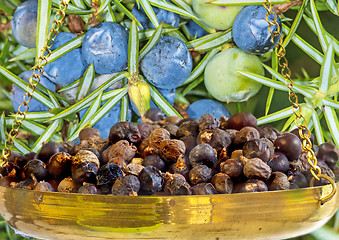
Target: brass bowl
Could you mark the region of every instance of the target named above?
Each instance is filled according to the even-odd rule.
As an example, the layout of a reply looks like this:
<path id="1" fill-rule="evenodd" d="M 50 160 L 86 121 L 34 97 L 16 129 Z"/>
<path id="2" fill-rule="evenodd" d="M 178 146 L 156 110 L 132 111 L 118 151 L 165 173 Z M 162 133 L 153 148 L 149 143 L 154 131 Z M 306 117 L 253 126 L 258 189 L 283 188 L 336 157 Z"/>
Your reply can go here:
<path id="1" fill-rule="evenodd" d="M 317 200 L 322 196 L 326 196 L 332 190 L 330 185 L 319 187 L 284 191 L 238 194 L 224 194 L 197 196 L 165 196 L 157 197 L 149 196 L 127 197 L 123 196 L 71 194 L 48 192 L 41 192 L 0 187 L 0 209 L 2 215 L 12 228 L 21 234 L 38 238 L 67 240 L 78 239 L 84 240 L 91 239 L 232 239 L 282 239 L 302 235 L 310 232 L 326 223 L 335 213 L 339 206 L 338 192 L 332 200 L 320 207 Z M 336 183 L 338 189 L 339 183 Z"/>

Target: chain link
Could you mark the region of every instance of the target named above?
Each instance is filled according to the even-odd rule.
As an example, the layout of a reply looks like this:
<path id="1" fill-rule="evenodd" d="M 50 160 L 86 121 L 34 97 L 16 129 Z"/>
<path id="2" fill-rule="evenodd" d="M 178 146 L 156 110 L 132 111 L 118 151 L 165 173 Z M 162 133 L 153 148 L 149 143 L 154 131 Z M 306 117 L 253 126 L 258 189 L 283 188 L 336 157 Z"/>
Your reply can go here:
<path id="1" fill-rule="evenodd" d="M 314 152 L 312 148 L 312 143 L 310 139 L 311 133 L 306 124 L 306 120 L 301 111 L 301 107 L 298 102 L 298 97 L 293 88 L 294 84 L 291 78 L 291 71 L 288 66 L 288 62 L 286 58 L 286 50 L 283 44 L 283 38 L 280 32 L 280 26 L 277 21 L 278 15 L 272 10 L 272 6 L 270 0 L 265 0 L 263 5 L 267 11 L 265 18 L 268 24 L 268 28 L 271 35 L 271 42 L 276 46 L 275 50 L 278 58 L 279 59 L 278 64 L 281 69 L 281 73 L 285 80 L 285 84 L 289 91 L 289 100 L 292 105 L 293 112 L 295 116 L 295 124 L 299 130 L 299 134 L 302 139 L 302 144 L 303 152 L 307 154 L 307 160 L 311 167 L 310 171 L 313 177 L 310 185 L 313 186 L 314 179 L 318 181 L 322 178 L 330 182 L 332 186 L 332 192 L 327 196 L 321 199 L 320 200 L 322 204 L 330 200 L 334 195 L 336 191 L 336 186 L 333 181 L 334 180 L 321 173 L 321 168 L 317 164 L 317 159 Z M 274 43 L 274 38 L 278 36 L 279 40 L 277 44 Z M 269 16 L 274 16 L 274 20 L 272 21 L 269 20 Z M 275 31 L 271 28 L 277 27 Z M 299 120 L 301 123 L 300 125 Z"/>
<path id="2" fill-rule="evenodd" d="M 60 27 L 65 18 L 65 12 L 69 4 L 70 0 L 62 0 L 59 6 L 59 9 L 56 14 L 54 20 L 52 24 L 52 29 L 49 33 L 44 47 L 40 51 L 39 56 L 33 69 L 33 73 L 29 80 L 29 84 L 27 85 L 27 89 L 25 94 L 23 97 L 23 102 L 19 107 L 14 120 L 12 124 L 11 129 L 6 140 L 5 144 L 0 161 L 0 165 L 3 166 L 7 161 L 11 153 L 11 150 L 15 144 L 14 141 L 18 134 L 22 124 L 26 117 L 26 113 L 28 112 L 29 108 L 29 104 L 33 97 L 33 93 L 34 93 L 40 81 L 40 78 L 44 72 L 44 68 L 48 62 L 48 58 L 51 54 L 51 48 L 58 33 Z M 33 79 L 37 81 L 34 84 Z M 47 55 L 44 54 L 47 50 Z M 49 40 L 51 42 L 48 44 Z"/>

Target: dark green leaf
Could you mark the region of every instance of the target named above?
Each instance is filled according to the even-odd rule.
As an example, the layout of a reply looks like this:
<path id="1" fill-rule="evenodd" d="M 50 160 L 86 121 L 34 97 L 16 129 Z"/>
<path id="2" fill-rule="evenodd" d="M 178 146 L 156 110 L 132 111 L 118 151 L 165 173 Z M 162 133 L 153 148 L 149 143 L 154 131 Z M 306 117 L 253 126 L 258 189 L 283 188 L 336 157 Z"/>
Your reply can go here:
<path id="1" fill-rule="evenodd" d="M 142 59 L 156 44 L 162 35 L 162 32 L 163 26 L 161 23 L 157 29 L 156 27 L 156 32 L 155 30 L 152 36 L 145 46 L 144 46 L 140 52 L 139 57 L 139 59 Z"/>
<path id="2" fill-rule="evenodd" d="M 333 44 L 331 43 L 329 44 L 324 56 L 324 61 L 322 65 L 321 70 L 320 77 L 319 90 L 326 94 L 328 91 L 332 81 L 332 70 L 334 62 L 334 57 Z"/>
<path id="3" fill-rule="evenodd" d="M 228 42 L 232 39 L 232 33 L 231 29 L 229 29 L 223 32 L 219 32 L 212 34 L 207 35 L 198 39 L 191 41 L 186 44 L 187 46 L 190 50 L 199 51 L 207 51 L 218 47 Z"/>
<path id="4" fill-rule="evenodd" d="M 133 19 L 131 26 L 129 36 L 128 56 L 128 68 L 130 76 L 137 73 L 139 70 L 138 71 L 139 53 L 139 46 L 138 29 L 135 21 Z"/>
<path id="5" fill-rule="evenodd" d="M 0 117 L 0 142 L 4 143 L 6 140 L 6 130 L 5 115 L 3 112 Z"/>
<path id="6" fill-rule="evenodd" d="M 325 143 L 324 142 L 323 132 L 322 127 L 318 116 L 315 111 L 312 115 L 312 119 L 314 127 L 315 136 L 317 140 L 318 145 L 323 144 L 321 143 Z"/>
<path id="7" fill-rule="evenodd" d="M 324 106 L 324 111 L 325 117 L 327 124 L 329 130 L 330 130 L 332 138 L 337 146 L 339 145 L 339 124 L 337 115 L 334 109 L 331 108 L 327 106 Z"/>
<path id="8" fill-rule="evenodd" d="M 153 9 L 148 0 L 139 0 L 139 2 L 141 5 L 144 11 L 148 17 L 155 27 L 156 29 L 159 25 L 159 23 L 155 13 L 154 13 Z"/>
<path id="9" fill-rule="evenodd" d="M 276 112 L 262 117 L 258 119 L 258 124 L 259 126 L 262 125 L 278 121 L 279 120 L 286 118 L 293 114 L 293 110 L 292 107 L 288 107 L 288 108 L 283 109 Z"/>
<path id="10" fill-rule="evenodd" d="M 127 121 L 129 108 L 128 94 L 127 94 L 123 96 L 121 100 L 120 119 L 120 121 Z M 127 81 L 125 78 L 122 83 L 122 87 L 124 87 L 128 85 Z"/>
<path id="11" fill-rule="evenodd" d="M 60 125 L 62 120 L 55 120 L 48 126 L 44 132 L 38 139 L 34 144 L 31 151 L 34 152 L 38 152 L 42 146 L 43 143 L 45 142 L 49 142 L 53 136 L 57 131 L 60 127 Z"/>
<path id="12" fill-rule="evenodd" d="M 204 81 L 204 76 L 200 76 L 200 77 L 191 82 L 183 91 L 182 94 L 184 96 L 188 93 L 193 89 L 199 85 L 200 83 Z"/>
<path id="13" fill-rule="evenodd" d="M 263 1 L 259 0 L 211 0 L 211 1 L 207 3 L 209 3 L 217 5 L 227 6 L 230 5 L 239 5 L 243 6 L 248 5 L 262 5 L 263 3 Z M 270 2 L 273 4 L 279 4 L 291 2 L 290 0 L 271 0 Z"/>
<path id="14" fill-rule="evenodd" d="M 310 6 L 312 14 L 313 19 L 316 27 L 318 38 L 321 46 L 323 50 L 323 52 L 326 52 L 327 50 L 328 43 L 326 38 L 324 30 L 318 14 L 318 12 L 316 8 L 315 2 L 314 0 L 310 0 Z"/>
<path id="15" fill-rule="evenodd" d="M 126 14 L 126 16 L 130 18 L 132 21 L 135 20 L 138 26 L 142 28 L 142 26 L 139 22 L 129 10 L 117 0 L 113 0 L 118 9 L 122 12 Z"/>
<path id="16" fill-rule="evenodd" d="M 9 58 L 9 62 L 19 61 L 20 60 L 24 60 L 33 59 L 36 55 L 36 53 L 35 48 L 31 48 L 27 49 L 28 50 L 22 52 L 18 55 L 10 59 Z"/>

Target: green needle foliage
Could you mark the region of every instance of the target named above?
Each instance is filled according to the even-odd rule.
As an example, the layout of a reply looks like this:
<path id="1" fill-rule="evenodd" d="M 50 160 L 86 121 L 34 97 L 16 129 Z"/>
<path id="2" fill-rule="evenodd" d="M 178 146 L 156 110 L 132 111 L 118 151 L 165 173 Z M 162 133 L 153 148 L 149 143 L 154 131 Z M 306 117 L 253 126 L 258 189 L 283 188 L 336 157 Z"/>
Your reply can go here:
<path id="1" fill-rule="evenodd" d="M 139 62 L 155 45 L 163 34 L 181 39 L 193 54 L 195 64 L 190 76 L 176 91 L 176 102 L 184 106 L 199 98 L 212 98 L 204 86 L 204 70 L 210 59 L 224 49 L 233 46 L 231 29 L 220 31 L 209 27 L 197 16 L 189 2 L 185 0 L 173 0 L 169 2 L 158 0 L 72 0 L 65 14 L 78 15 L 84 23 L 84 29 L 76 38 L 53 51 L 49 58 L 49 62 L 54 61 L 69 52 L 82 46 L 84 34 L 91 26 L 104 21 L 118 22 L 129 30 L 128 68 L 114 76 L 94 91 L 91 88 L 96 77 L 93 64 L 89 66 L 81 78 L 56 92 L 51 92 L 39 84 L 39 89 L 34 92 L 33 97 L 50 108 L 48 112 L 29 112 L 22 124 L 22 132 L 31 135 L 27 140 L 15 140 L 14 150 L 23 154 L 33 151 L 38 152 L 44 142 L 52 141 L 75 140 L 83 128 L 92 126 L 119 102 L 121 103 L 120 120 L 126 121 L 130 101 L 128 93 L 131 76 L 135 76 L 150 87 L 151 100 L 169 116 L 181 116 L 175 108 L 168 103 L 158 90 L 139 74 Z M 303 76 L 293 75 L 294 89 L 298 95 L 301 108 L 310 129 L 314 134 L 318 145 L 329 140 L 339 146 L 339 122 L 338 118 L 339 104 L 337 100 L 339 89 L 339 66 L 337 62 L 339 58 L 339 40 L 322 24 L 327 20 L 319 16 L 319 11 L 327 11 L 338 16 L 338 2 L 334 0 L 321 1 L 306 0 L 300 5 L 288 9 L 296 15 L 291 19 L 282 14 L 284 40 L 283 44 L 287 50 L 295 46 L 321 67 L 317 76 L 309 76 L 305 70 Z M 0 110 L 4 112 L 0 116 L 0 150 L 4 147 L 6 135 L 14 119 L 14 112 L 11 106 L 10 95 L 11 84 L 15 84 L 26 91 L 26 83 L 17 76 L 22 72 L 31 69 L 40 53 L 40 49 L 44 46 L 50 26 L 61 0 L 39 0 L 36 48 L 29 49 L 20 45 L 15 41 L 9 25 L 15 10 L 24 0 L 0 0 Z M 272 124 L 283 130 L 294 129 L 294 118 L 292 107 L 280 106 L 274 101 L 283 93 L 287 100 L 288 89 L 285 85 L 285 80 L 279 72 L 279 62 L 274 51 L 261 57 L 265 60 L 266 77 L 243 71 L 238 72 L 266 86 L 266 95 L 260 95 L 260 100 L 254 98 L 247 103 L 229 104 L 229 108 L 233 114 L 234 109 L 253 110 L 259 100 L 264 102 L 260 110 L 258 124 Z M 192 38 L 183 24 L 176 28 L 164 23 L 159 23 L 152 6 L 161 8 L 179 14 L 183 21 L 192 19 L 209 33 L 201 38 Z M 299 240 L 316 239 L 339 239 L 339 212 L 325 227 L 315 231 L 309 235 L 297 238 Z M 145 30 L 131 12 L 134 3 L 142 6 L 148 18 L 156 28 Z M 231 5 L 246 5 L 263 4 L 260 0 L 212 0 L 211 4 L 226 6 Z M 4 221 L 0 221 L 0 239 L 25 239 L 13 233 Z M 314 44 L 302 35 L 301 23 L 308 27 L 318 43 Z M 121 88 L 107 92 L 103 92 L 116 82 L 122 82 Z M 61 27 L 61 31 L 70 32 L 70 19 L 66 17 L 66 23 Z M 272 0 L 273 5 L 292 2 L 288 0 Z M 75 92 L 74 100 L 71 101 L 65 97 L 70 92 Z M 78 114 L 82 109 L 88 109 L 81 121 Z"/>

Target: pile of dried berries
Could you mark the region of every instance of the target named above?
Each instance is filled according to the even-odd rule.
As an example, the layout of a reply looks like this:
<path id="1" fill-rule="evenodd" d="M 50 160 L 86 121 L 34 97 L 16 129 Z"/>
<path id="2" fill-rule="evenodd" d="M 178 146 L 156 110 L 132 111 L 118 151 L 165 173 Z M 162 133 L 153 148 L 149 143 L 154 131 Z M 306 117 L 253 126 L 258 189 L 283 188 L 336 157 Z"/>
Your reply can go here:
<path id="1" fill-rule="evenodd" d="M 77 145 L 72 142 L 57 143 L 51 142 L 44 145 L 39 153 L 31 153 L 21 156 L 13 152 L 8 161 L 1 169 L 0 185 L 24 189 L 35 189 L 41 191 L 76 192 L 90 194 L 106 194 L 135 196 L 140 195 L 178 195 L 256 192 L 305 188 L 312 177 L 306 155 L 302 150 L 302 145 L 297 128 L 290 132 L 280 132 L 270 126 L 257 127 L 257 119 L 250 113 L 239 113 L 227 118 L 222 116 L 219 120 L 209 114 L 205 114 L 199 119 L 182 119 L 175 117 L 165 117 L 159 109 L 150 109 L 145 115 L 145 121 L 138 125 L 131 122 L 119 122 L 112 126 L 108 139 L 101 139 L 99 131 L 93 128 L 83 129 L 79 136 L 81 143 Z M 330 142 L 312 146 L 318 158 L 318 164 L 323 173 L 334 179 L 339 172 L 336 165 L 339 157 L 339 149 Z M 322 179 L 317 185 L 328 184 L 327 180 Z"/>

